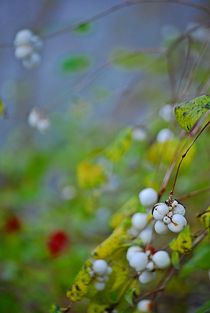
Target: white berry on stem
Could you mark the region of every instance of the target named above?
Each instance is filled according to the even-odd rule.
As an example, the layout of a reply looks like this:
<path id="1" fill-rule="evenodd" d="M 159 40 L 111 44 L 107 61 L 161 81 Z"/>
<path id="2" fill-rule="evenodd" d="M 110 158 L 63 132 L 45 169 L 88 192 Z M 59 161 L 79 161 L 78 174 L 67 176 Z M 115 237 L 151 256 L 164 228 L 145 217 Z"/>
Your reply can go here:
<path id="1" fill-rule="evenodd" d="M 162 269 L 167 268 L 170 264 L 170 258 L 167 252 L 165 251 L 159 250 L 161 251 L 157 251 L 152 257 L 152 259 L 155 264 L 157 268 Z"/>
<path id="2" fill-rule="evenodd" d="M 158 193 L 152 188 L 146 188 L 142 190 L 141 191 L 139 194 L 139 199 L 142 205 L 146 207 L 152 206 L 157 200 L 158 196 Z"/>

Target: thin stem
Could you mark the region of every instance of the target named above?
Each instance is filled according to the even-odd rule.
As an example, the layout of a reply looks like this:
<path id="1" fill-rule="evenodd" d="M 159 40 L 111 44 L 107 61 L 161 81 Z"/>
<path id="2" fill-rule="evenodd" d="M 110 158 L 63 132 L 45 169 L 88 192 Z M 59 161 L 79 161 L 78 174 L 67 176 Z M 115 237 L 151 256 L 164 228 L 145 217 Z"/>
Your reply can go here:
<path id="1" fill-rule="evenodd" d="M 176 198 L 180 201 L 196 196 L 204 192 L 209 191 L 210 191 L 210 185 L 209 187 L 196 190 L 185 194 L 180 196 L 181 197 Z"/>
<path id="2" fill-rule="evenodd" d="M 181 165 L 184 159 L 194 144 L 203 132 L 208 126 L 210 123 L 210 121 L 208 121 L 200 131 L 189 146 L 181 157 L 181 159 L 178 165 L 174 180 L 174 181 L 171 192 L 170 193 L 171 197 L 174 193 L 174 191 L 178 176 Z"/>

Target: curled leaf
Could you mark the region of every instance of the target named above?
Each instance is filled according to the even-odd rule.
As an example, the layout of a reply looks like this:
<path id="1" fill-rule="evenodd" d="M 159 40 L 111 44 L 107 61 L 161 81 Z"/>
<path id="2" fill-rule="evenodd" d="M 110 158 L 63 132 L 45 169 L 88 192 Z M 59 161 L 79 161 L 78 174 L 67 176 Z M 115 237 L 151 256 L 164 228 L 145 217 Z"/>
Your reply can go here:
<path id="1" fill-rule="evenodd" d="M 204 95 L 197 97 L 189 101 L 184 102 L 175 106 L 175 115 L 178 122 L 180 126 L 188 132 L 190 132 L 193 128 L 202 115 L 207 112 L 210 108 L 210 96 Z"/>

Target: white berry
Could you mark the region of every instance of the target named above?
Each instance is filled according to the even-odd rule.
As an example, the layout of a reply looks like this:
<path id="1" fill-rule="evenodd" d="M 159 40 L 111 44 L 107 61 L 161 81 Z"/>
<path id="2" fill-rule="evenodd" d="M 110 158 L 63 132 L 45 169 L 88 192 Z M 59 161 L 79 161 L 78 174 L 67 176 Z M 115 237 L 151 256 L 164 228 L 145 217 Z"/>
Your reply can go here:
<path id="1" fill-rule="evenodd" d="M 161 234 L 166 234 L 168 232 L 168 228 L 167 225 L 166 225 L 161 221 L 156 221 L 155 225 L 154 226 L 156 233 Z"/>
<path id="2" fill-rule="evenodd" d="M 32 35 L 32 32 L 31 31 L 27 29 L 24 29 L 20 31 L 16 34 L 15 39 L 14 41 L 15 45 L 23 45 L 27 44 L 30 40 Z"/>
<path id="3" fill-rule="evenodd" d="M 96 290 L 100 291 L 104 289 L 105 287 L 105 283 L 103 282 L 95 282 L 95 284 L 94 285 Z"/>
<path id="4" fill-rule="evenodd" d="M 151 281 L 156 277 L 156 273 L 154 272 L 144 271 L 140 274 L 139 279 L 139 281 L 143 284 L 149 283 Z"/>
<path id="5" fill-rule="evenodd" d="M 160 131 L 157 135 L 157 138 L 156 138 L 158 142 L 165 142 L 172 139 L 174 135 L 172 131 L 169 129 L 166 128 L 161 130 Z"/>
<path id="6" fill-rule="evenodd" d="M 136 213 L 132 216 L 131 223 L 132 221 L 132 226 L 137 229 L 140 230 L 141 230 L 146 226 L 148 218 L 147 214 L 143 213 Z"/>
<path id="7" fill-rule="evenodd" d="M 186 227 L 187 222 L 184 216 L 180 214 L 174 214 L 172 218 L 172 222 L 168 224 L 168 228 L 173 232 L 179 232 L 184 229 L 185 225 Z"/>
<path id="8" fill-rule="evenodd" d="M 184 216 L 185 214 L 185 210 L 184 206 L 178 203 L 174 208 L 173 211 L 174 214 L 180 214 Z"/>
<path id="9" fill-rule="evenodd" d="M 168 216 L 164 216 L 163 221 L 165 224 L 169 224 L 171 221 L 171 220 Z"/>
<path id="10" fill-rule="evenodd" d="M 142 190 L 139 194 L 139 198 L 142 205 L 148 207 L 146 206 L 150 206 L 152 205 L 157 201 L 158 195 L 156 191 L 152 188 L 146 188 Z"/>
<path id="11" fill-rule="evenodd" d="M 107 270 L 108 266 L 106 261 L 101 259 L 97 260 L 96 259 L 93 263 L 93 270 L 96 274 L 101 275 L 103 275 L 107 273 Z"/>
<path id="12" fill-rule="evenodd" d="M 163 269 L 169 266 L 170 264 L 170 259 L 168 253 L 165 251 L 157 251 L 152 257 L 153 262 L 154 262 L 157 267 L 158 268 Z"/>
<path id="13" fill-rule="evenodd" d="M 141 252 L 136 252 L 129 260 L 129 262 L 130 266 L 134 268 L 137 271 L 141 271 L 145 269 L 148 262 L 148 258 L 146 254 L 147 253 Z"/>
<path id="14" fill-rule="evenodd" d="M 137 252 L 141 252 L 143 250 L 138 246 L 131 246 L 133 247 L 129 247 L 129 249 L 127 251 L 126 257 L 128 261 L 130 260 L 133 255 Z"/>
<path id="15" fill-rule="evenodd" d="M 140 233 L 139 237 L 144 245 L 145 245 L 151 242 L 152 238 L 152 230 L 151 228 L 147 228 L 145 229 Z"/>
<path id="16" fill-rule="evenodd" d="M 137 305 L 137 309 L 142 312 L 150 312 L 152 308 L 152 301 L 147 299 L 145 299 L 140 301 L 139 301 Z"/>
<path id="17" fill-rule="evenodd" d="M 162 220 L 165 215 L 169 212 L 169 207 L 164 203 L 158 203 L 154 206 L 153 211 L 153 217 L 157 220 Z"/>
<path id="18" fill-rule="evenodd" d="M 148 262 L 147 266 L 146 267 L 146 268 L 148 271 L 152 271 L 154 268 L 154 264 L 152 261 Z"/>

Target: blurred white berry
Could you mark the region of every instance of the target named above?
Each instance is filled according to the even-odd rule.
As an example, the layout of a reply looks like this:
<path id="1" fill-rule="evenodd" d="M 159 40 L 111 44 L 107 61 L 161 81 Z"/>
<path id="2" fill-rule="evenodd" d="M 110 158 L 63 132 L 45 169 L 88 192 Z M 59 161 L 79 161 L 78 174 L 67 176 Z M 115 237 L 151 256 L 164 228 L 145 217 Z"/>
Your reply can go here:
<path id="1" fill-rule="evenodd" d="M 158 134 L 157 133 L 157 138 L 156 138 L 158 142 L 162 142 L 160 143 L 165 142 L 171 140 L 174 136 L 173 132 L 169 129 L 165 128 L 165 129 L 160 130 Z"/>
<path id="2" fill-rule="evenodd" d="M 144 141 L 146 139 L 147 135 L 144 129 L 139 127 L 135 127 L 132 132 L 132 136 L 134 140 L 139 141 Z"/>
<path id="3" fill-rule="evenodd" d="M 147 228 L 142 231 L 141 232 L 138 237 L 139 237 L 144 245 L 145 245 L 151 242 L 152 238 L 152 230 L 151 228 Z"/>
<path id="4" fill-rule="evenodd" d="M 172 120 L 174 116 L 173 113 L 173 108 L 172 106 L 168 104 L 168 105 L 163 106 L 159 111 L 159 113 L 160 117 L 164 119 L 164 120 L 168 122 Z"/>
<path id="5" fill-rule="evenodd" d="M 31 55 L 23 59 L 23 64 L 26 68 L 30 69 L 35 67 L 40 63 L 41 59 L 39 54 L 37 53 L 32 53 Z"/>
<path id="6" fill-rule="evenodd" d="M 166 234 L 168 232 L 168 228 L 167 225 L 166 225 L 161 221 L 158 220 L 158 222 L 157 220 L 154 226 L 154 230 L 155 228 L 156 233 L 161 234 Z"/>
<path id="7" fill-rule="evenodd" d="M 76 190 L 73 186 L 67 185 L 63 187 L 61 191 L 61 198 L 64 200 L 70 200 L 74 198 L 75 198 L 76 194 Z"/>
<path id="8" fill-rule="evenodd" d="M 37 126 L 37 128 L 40 132 L 44 132 L 45 131 L 49 128 L 50 124 L 49 120 L 46 118 L 40 118 L 36 126 Z"/>
<path id="9" fill-rule="evenodd" d="M 143 284 L 144 284 L 148 283 L 154 279 L 155 279 L 156 275 L 156 273 L 155 272 L 143 271 L 139 276 L 139 281 Z"/>
<path id="10" fill-rule="evenodd" d="M 95 284 L 94 285 L 96 290 L 100 291 L 104 289 L 105 287 L 105 283 L 103 282 L 95 282 Z"/>
<path id="11" fill-rule="evenodd" d="M 147 207 L 151 206 L 157 201 L 158 195 L 156 191 L 152 188 L 146 188 L 142 190 L 139 194 L 139 199 L 142 205 Z"/>
<path id="12" fill-rule="evenodd" d="M 142 250 L 143 249 L 138 246 L 132 246 L 128 248 L 126 255 L 127 260 L 129 261 L 133 255 L 137 252 L 141 252 Z"/>
<path id="13" fill-rule="evenodd" d="M 32 30 L 24 29 L 18 32 L 17 33 L 15 37 L 14 44 L 17 45 L 26 45 L 30 40 L 33 35 L 31 31 Z"/>
<path id="14" fill-rule="evenodd" d="M 28 119 L 28 121 L 29 125 L 33 127 L 36 127 L 38 121 L 40 117 L 38 112 L 34 107 L 34 110 L 33 108 L 29 114 Z"/>
<path id="15" fill-rule="evenodd" d="M 157 267 L 158 268 L 162 269 L 167 268 L 170 264 L 170 258 L 167 252 L 165 251 L 160 251 L 162 250 L 158 251 L 152 256 L 153 263 L 154 262 Z"/>
<path id="16" fill-rule="evenodd" d="M 148 262 L 147 266 L 146 267 L 146 268 L 148 271 L 152 271 L 154 268 L 154 264 L 152 261 Z"/>
<path id="17" fill-rule="evenodd" d="M 108 265 L 106 261 L 102 259 L 97 259 L 99 260 L 95 260 L 93 263 L 93 270 L 96 274 L 101 275 L 103 275 L 107 273 Z"/>
<path id="18" fill-rule="evenodd" d="M 153 210 L 153 214 L 152 212 L 154 219 L 158 220 L 162 220 L 165 215 L 169 212 L 169 207 L 164 203 L 158 203 L 154 206 Z"/>
<path id="19" fill-rule="evenodd" d="M 23 46 L 20 46 L 16 48 L 15 53 L 15 57 L 19 59 L 27 58 L 28 57 L 32 54 L 33 50 L 31 46 L 26 46 L 27 45 Z"/>
<path id="20" fill-rule="evenodd" d="M 174 214 L 172 217 L 172 222 L 168 224 L 168 228 L 173 232 L 179 232 L 184 229 L 184 228 L 187 224 L 187 222 L 184 216 L 180 214 Z"/>
<path id="21" fill-rule="evenodd" d="M 148 255 L 147 257 L 146 253 L 142 252 L 136 252 L 136 254 L 135 252 L 129 260 L 129 263 L 131 267 L 132 267 L 137 271 L 141 271 L 145 269 L 148 262 Z"/>
<path id="22" fill-rule="evenodd" d="M 37 51 L 41 48 L 42 44 L 41 40 L 38 36 L 33 34 L 32 31 L 26 29 L 20 31 L 16 34 L 14 42 L 15 48 L 15 54 L 16 58 L 21 59 L 23 63 L 23 65 L 27 68 L 32 68 L 36 66 L 40 63 L 40 56 Z"/>
<path id="23" fill-rule="evenodd" d="M 132 228 L 128 229 L 128 234 L 132 237 L 137 237 L 139 234 L 139 230 L 136 228 L 134 227 L 130 227 Z"/>
<path id="24" fill-rule="evenodd" d="M 132 226 L 137 229 L 140 230 L 141 230 L 146 226 L 148 217 L 147 214 L 143 213 L 136 213 L 132 216 L 131 223 L 132 221 Z"/>
<path id="25" fill-rule="evenodd" d="M 137 305 L 137 309 L 142 312 L 150 312 L 152 308 L 152 301 L 148 299 L 144 299 L 144 300 L 139 301 Z"/>

